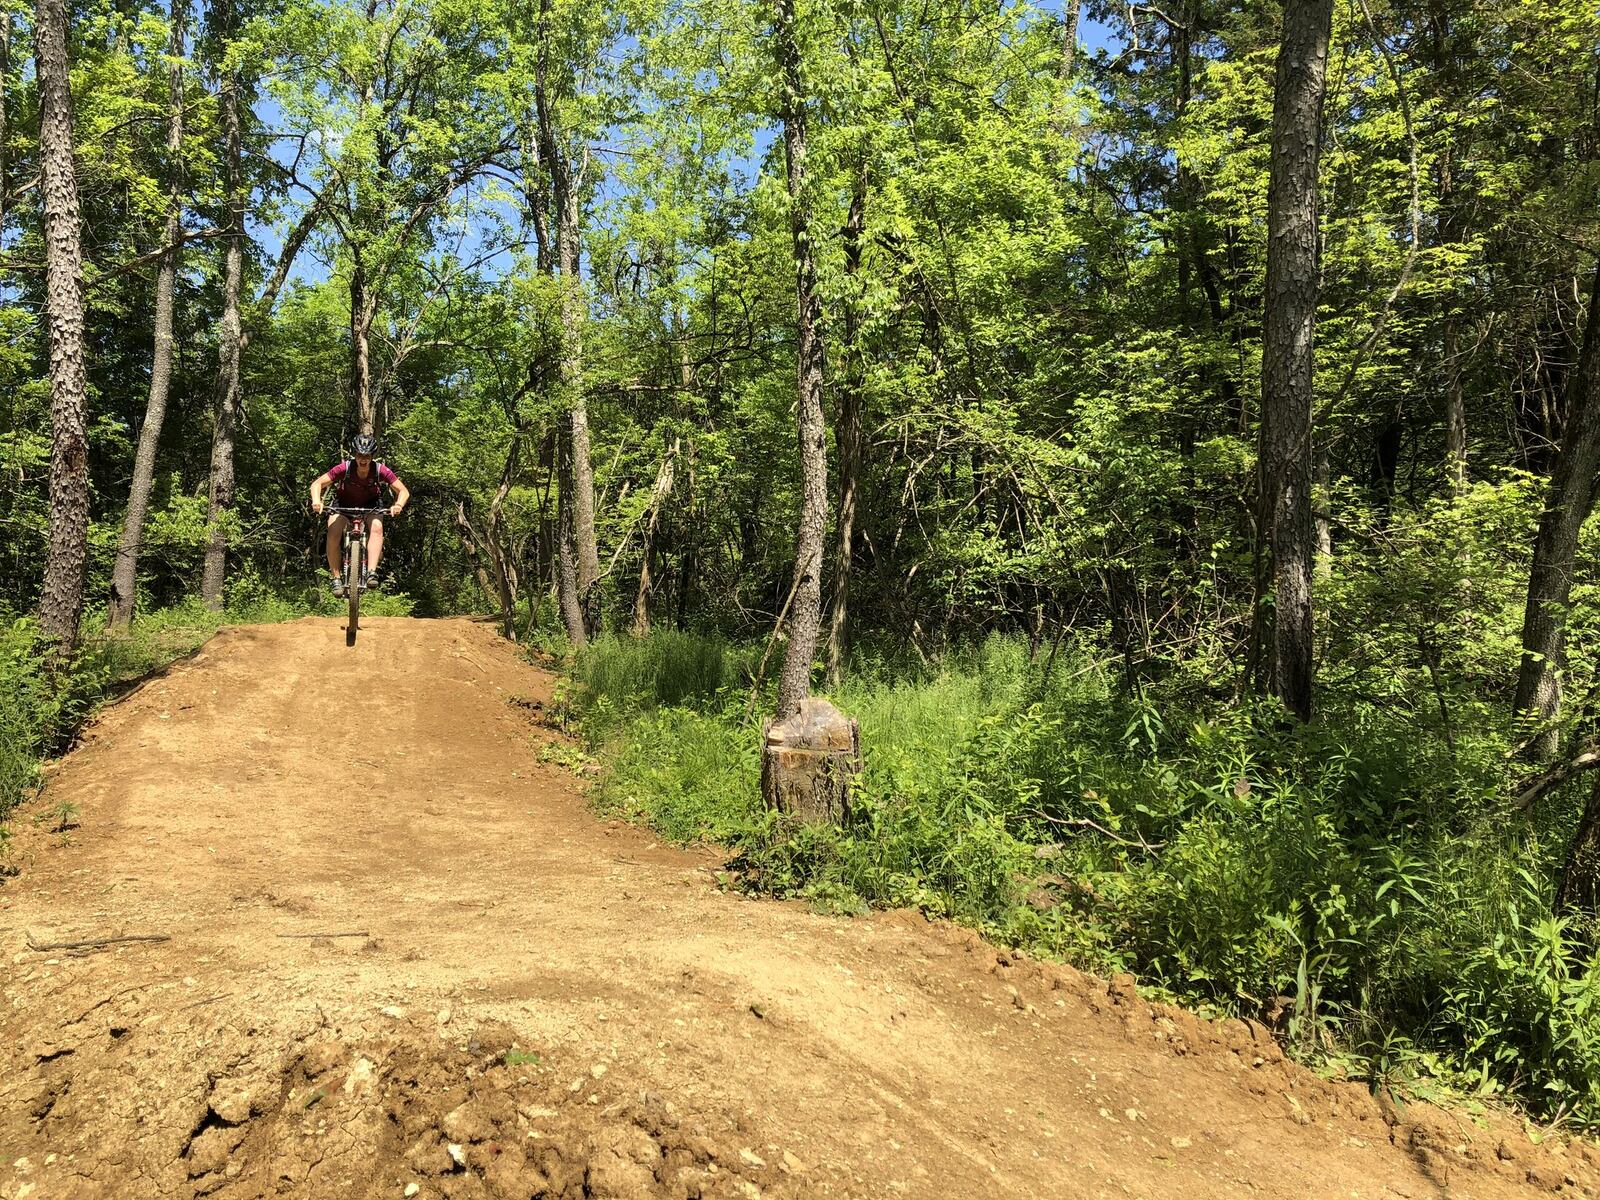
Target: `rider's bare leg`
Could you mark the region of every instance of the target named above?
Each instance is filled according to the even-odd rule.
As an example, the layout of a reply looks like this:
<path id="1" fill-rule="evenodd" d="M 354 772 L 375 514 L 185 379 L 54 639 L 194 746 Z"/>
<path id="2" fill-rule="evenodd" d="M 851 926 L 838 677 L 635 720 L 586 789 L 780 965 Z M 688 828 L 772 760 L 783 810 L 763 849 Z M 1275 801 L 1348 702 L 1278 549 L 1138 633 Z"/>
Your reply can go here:
<path id="1" fill-rule="evenodd" d="M 326 540 L 326 557 L 330 573 L 336 580 L 340 575 L 340 546 L 342 533 L 348 526 L 348 519 L 341 515 L 331 515 L 329 519 Z"/>
<path id="2" fill-rule="evenodd" d="M 382 518 L 374 516 L 368 523 L 368 535 L 367 566 L 369 574 L 377 571 L 381 556 L 384 538 L 384 523 Z"/>

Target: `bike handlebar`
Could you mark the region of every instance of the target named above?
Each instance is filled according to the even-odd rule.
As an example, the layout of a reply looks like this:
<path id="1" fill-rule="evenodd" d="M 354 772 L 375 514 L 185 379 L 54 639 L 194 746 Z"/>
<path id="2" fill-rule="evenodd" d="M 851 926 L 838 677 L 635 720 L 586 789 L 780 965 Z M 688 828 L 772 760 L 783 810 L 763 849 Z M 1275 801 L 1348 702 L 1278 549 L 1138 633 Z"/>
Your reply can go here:
<path id="1" fill-rule="evenodd" d="M 326 513 L 338 515 L 382 515 L 389 516 L 393 515 L 391 507 L 366 506 L 362 507 L 349 507 L 337 505 L 324 505 L 322 511 Z"/>

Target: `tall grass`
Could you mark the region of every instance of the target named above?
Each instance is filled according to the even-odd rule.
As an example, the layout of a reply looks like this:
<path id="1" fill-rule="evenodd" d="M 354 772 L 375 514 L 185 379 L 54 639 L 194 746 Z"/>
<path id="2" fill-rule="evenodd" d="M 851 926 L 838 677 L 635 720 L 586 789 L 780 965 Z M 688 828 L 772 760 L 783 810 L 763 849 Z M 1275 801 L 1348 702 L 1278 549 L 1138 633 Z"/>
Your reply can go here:
<path id="1" fill-rule="evenodd" d="M 1600 1124 L 1600 976 L 1574 926 L 1550 915 L 1552 856 L 1565 831 L 1520 826 L 1483 798 L 1510 794 L 1504 756 L 1488 731 L 1456 730 L 1456 754 L 1443 753 L 1401 716 L 1330 696 L 1327 718 L 1306 730 L 1284 725 L 1273 712 L 1194 702 L 1174 693 L 1124 697 L 1086 649 L 1065 648 L 1047 672 L 1018 640 L 995 636 L 930 668 L 867 667 L 852 674 L 833 699 L 861 722 L 864 767 L 848 829 L 797 829 L 764 810 L 759 797 L 759 713 L 747 694 L 750 651 L 676 633 L 643 640 L 603 639 L 577 660 L 576 718 L 608 765 L 596 801 L 683 841 L 712 840 L 735 848 L 746 884 L 844 910 L 905 904 L 964 921 L 1000 939 L 1103 971 L 1131 969 L 1149 986 L 1209 1009 L 1272 1020 L 1295 1054 L 1348 1071 L 1512 1096 L 1540 1113 Z"/>

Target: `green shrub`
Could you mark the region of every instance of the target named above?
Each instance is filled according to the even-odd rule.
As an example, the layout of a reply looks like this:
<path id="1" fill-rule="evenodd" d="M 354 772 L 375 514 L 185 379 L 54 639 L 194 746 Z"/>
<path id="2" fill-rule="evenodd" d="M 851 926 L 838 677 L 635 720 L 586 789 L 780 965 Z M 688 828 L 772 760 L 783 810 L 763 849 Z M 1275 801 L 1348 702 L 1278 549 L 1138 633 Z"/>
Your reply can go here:
<path id="1" fill-rule="evenodd" d="M 1437 718 L 1358 689 L 1325 692 L 1324 718 L 1307 729 L 1283 722 L 1279 709 L 1196 699 L 1193 669 L 1131 697 L 1119 693 L 1088 647 L 1062 646 L 1047 671 L 1020 639 L 992 637 L 932 665 L 858 664 L 834 699 L 861 722 L 864 766 L 847 828 L 803 828 L 763 810 L 759 796 L 759 712 L 749 713 L 747 672 L 756 648 L 730 648 L 715 640 L 662 633 L 643 640 L 604 638 L 577 660 L 576 720 L 607 763 L 596 801 L 680 840 L 729 844 L 747 885 L 849 912 L 867 905 L 909 905 L 963 921 L 1006 941 L 1103 971 L 1134 969 L 1148 986 L 1211 1010 L 1278 1019 L 1297 1056 L 1421 1087 L 1429 1079 L 1514 1097 L 1541 1113 L 1600 1123 L 1600 985 L 1570 924 L 1549 917 L 1551 853 L 1568 836 L 1560 818 L 1548 836 L 1506 822 L 1499 807 L 1509 792 L 1505 738 L 1488 706 L 1453 711 L 1452 741 L 1418 734 L 1418 721 Z"/>

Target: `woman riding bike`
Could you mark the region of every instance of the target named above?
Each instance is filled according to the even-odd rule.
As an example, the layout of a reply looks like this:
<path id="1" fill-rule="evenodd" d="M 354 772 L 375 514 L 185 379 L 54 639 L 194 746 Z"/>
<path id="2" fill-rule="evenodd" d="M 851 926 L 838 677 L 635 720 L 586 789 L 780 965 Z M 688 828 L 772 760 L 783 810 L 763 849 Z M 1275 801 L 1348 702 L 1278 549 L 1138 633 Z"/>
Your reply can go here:
<path id="1" fill-rule="evenodd" d="M 323 511 L 323 492 L 330 484 L 334 485 L 338 508 L 379 508 L 384 486 L 392 488 L 395 497 L 387 508 L 390 514 L 398 516 L 409 501 L 409 490 L 390 468 L 374 459 L 378 448 L 376 436 L 361 432 L 352 442 L 353 457 L 334 466 L 314 480 L 310 486 L 311 507 L 319 516 Z M 350 523 L 346 516 L 335 512 L 330 517 L 327 530 L 326 552 L 334 596 L 343 596 L 346 588 L 340 572 L 340 539 Z M 384 541 L 384 517 L 375 511 L 368 520 L 367 561 L 360 580 L 360 588 L 366 588 L 377 573 Z"/>

